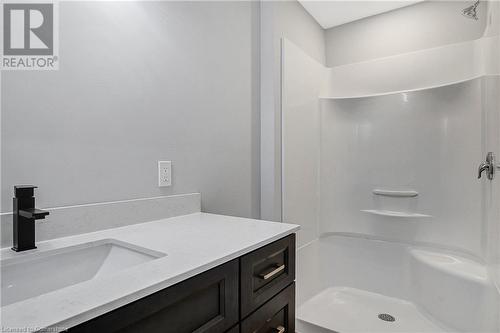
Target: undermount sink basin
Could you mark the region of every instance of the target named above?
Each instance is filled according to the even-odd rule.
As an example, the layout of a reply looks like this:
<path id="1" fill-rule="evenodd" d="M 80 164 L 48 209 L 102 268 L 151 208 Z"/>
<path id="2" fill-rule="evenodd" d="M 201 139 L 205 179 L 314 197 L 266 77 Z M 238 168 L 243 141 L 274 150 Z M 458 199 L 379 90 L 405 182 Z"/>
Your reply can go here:
<path id="1" fill-rule="evenodd" d="M 112 274 L 130 267 L 156 259 L 165 255 L 161 253 L 112 239 L 105 239 L 94 242 L 53 250 L 25 254 L 0 261 L 1 273 L 1 307 L 14 303 L 79 283 L 92 279 Z"/>

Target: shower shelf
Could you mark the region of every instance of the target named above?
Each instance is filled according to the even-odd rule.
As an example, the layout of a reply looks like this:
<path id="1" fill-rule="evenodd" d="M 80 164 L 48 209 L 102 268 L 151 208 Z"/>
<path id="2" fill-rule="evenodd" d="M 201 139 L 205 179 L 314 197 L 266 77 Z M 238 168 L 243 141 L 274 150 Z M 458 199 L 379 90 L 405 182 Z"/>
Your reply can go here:
<path id="1" fill-rule="evenodd" d="M 423 87 L 408 89 L 389 91 L 377 93 L 365 94 L 339 95 L 321 95 L 317 98 L 321 99 L 342 100 L 356 99 L 360 99 L 386 96 L 411 93 L 429 90 L 441 88 L 458 85 L 477 79 L 484 77 L 486 75 L 479 75 L 452 82 L 448 82 L 440 84 Z"/>
<path id="2" fill-rule="evenodd" d="M 359 99 L 403 94 L 403 102 L 408 102 L 406 94 L 410 94 L 457 85 L 484 77 L 500 75 L 500 68 L 497 60 L 499 56 L 500 44 L 500 37 L 496 35 L 472 40 L 409 52 L 331 67 L 326 69 L 325 78 L 318 97 L 323 100 L 340 100 Z"/>
<path id="3" fill-rule="evenodd" d="M 414 197 L 418 196 L 418 192 L 411 190 L 391 190 L 375 189 L 371 192 L 375 195 L 391 197 Z"/>
<path id="4" fill-rule="evenodd" d="M 361 210 L 361 212 L 363 212 L 375 215 L 392 217 L 409 218 L 426 218 L 433 217 L 430 215 L 414 213 L 401 212 L 397 211 L 381 210 Z"/>

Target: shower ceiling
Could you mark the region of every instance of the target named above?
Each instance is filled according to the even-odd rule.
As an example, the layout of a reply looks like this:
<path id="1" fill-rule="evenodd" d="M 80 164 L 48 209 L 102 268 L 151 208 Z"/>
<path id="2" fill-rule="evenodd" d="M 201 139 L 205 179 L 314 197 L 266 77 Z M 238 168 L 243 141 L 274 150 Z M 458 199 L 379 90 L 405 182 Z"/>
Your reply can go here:
<path id="1" fill-rule="evenodd" d="M 357 0 L 344 1 L 328 0 L 330 1 L 310 0 L 298 0 L 302 5 L 315 19 L 322 27 L 326 29 L 367 17 L 379 14 L 403 7 L 409 6 L 424 0 L 378 1 L 380 0 L 357 1 Z"/>

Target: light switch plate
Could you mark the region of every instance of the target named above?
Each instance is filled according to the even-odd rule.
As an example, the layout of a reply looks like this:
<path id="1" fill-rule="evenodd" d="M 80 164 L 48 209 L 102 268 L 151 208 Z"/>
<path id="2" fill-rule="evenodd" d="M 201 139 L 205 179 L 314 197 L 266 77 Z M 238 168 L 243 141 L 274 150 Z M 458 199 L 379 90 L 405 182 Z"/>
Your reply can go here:
<path id="1" fill-rule="evenodd" d="M 158 161 L 158 186 L 160 187 L 164 187 L 171 186 L 172 182 L 172 165 L 171 161 Z"/>

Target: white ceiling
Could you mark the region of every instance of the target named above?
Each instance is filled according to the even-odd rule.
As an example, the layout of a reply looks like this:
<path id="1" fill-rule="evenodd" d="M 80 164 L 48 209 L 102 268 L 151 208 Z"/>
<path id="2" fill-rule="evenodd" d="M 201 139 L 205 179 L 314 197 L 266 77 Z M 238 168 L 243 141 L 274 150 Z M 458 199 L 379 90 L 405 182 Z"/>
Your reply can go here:
<path id="1" fill-rule="evenodd" d="M 399 8 L 409 6 L 424 0 L 403 0 L 391 1 L 369 0 L 359 1 L 361 0 L 298 0 L 302 5 L 316 20 L 322 27 L 326 29 L 367 17 L 390 11 Z"/>

